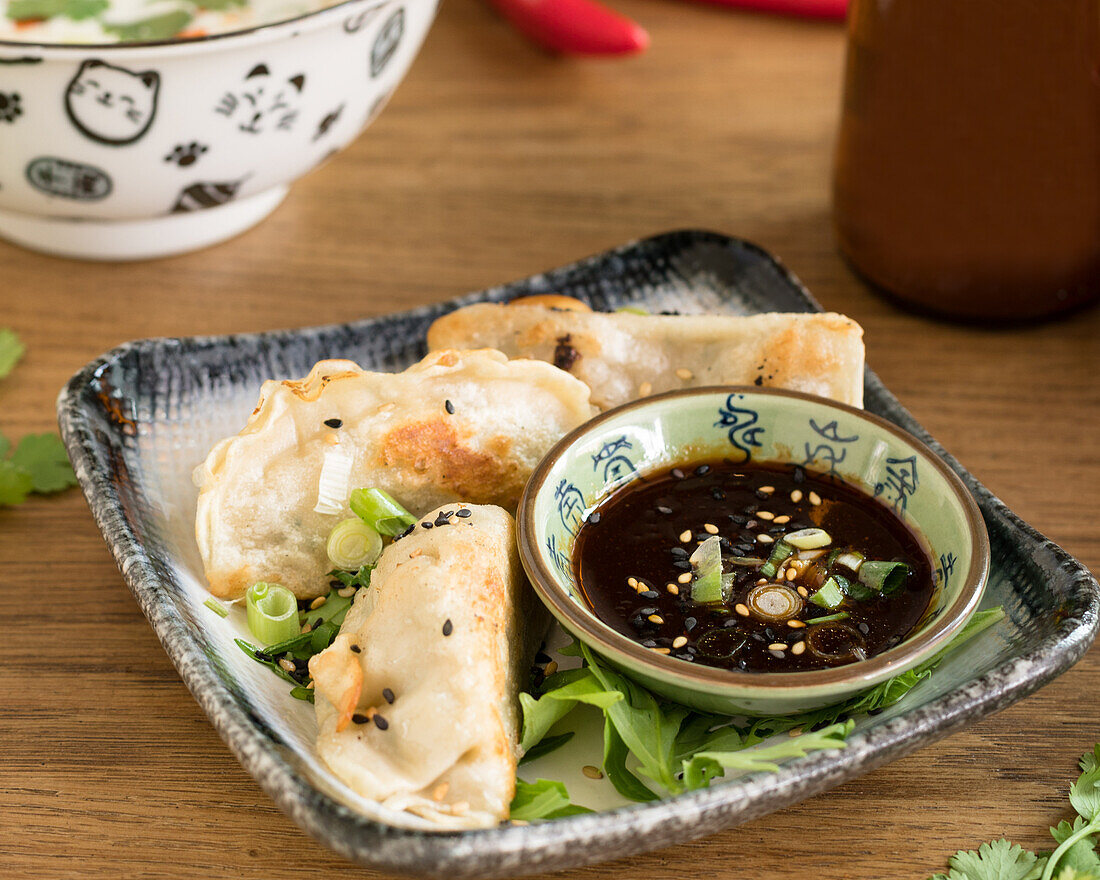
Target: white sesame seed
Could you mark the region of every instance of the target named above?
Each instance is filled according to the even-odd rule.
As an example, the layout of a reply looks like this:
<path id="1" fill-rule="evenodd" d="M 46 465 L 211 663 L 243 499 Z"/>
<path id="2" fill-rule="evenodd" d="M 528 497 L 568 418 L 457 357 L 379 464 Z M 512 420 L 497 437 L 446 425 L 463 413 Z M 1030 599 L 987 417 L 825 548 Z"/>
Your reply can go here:
<path id="1" fill-rule="evenodd" d="M 801 655 L 805 650 L 805 643 L 801 641 L 794 644 L 791 649 L 791 653 L 795 655 Z"/>
<path id="2" fill-rule="evenodd" d="M 584 765 L 582 768 L 582 772 L 587 778 L 594 779 L 601 779 L 604 775 L 598 768 L 592 765 Z"/>
<path id="3" fill-rule="evenodd" d="M 811 491 L 808 497 L 811 505 L 817 506 L 821 504 L 822 500 L 820 496 L 815 492 Z"/>
<path id="4" fill-rule="evenodd" d="M 803 621 L 795 619 L 791 619 L 786 622 L 788 627 L 793 628 L 803 628 L 807 625 Z"/>
<path id="5" fill-rule="evenodd" d="M 768 511 L 757 511 L 755 515 L 758 518 L 766 521 L 770 521 L 775 519 L 775 515 Z"/>
<path id="6" fill-rule="evenodd" d="M 657 614 L 651 614 L 646 618 L 651 622 L 657 624 L 664 624 L 664 618 Z"/>
<path id="7" fill-rule="evenodd" d="M 638 586 L 638 580 L 634 577 L 628 577 L 627 580 L 628 585 L 636 589 Z"/>
<path id="8" fill-rule="evenodd" d="M 797 503 L 801 501 L 803 497 L 802 491 L 798 489 L 794 489 L 790 494 L 790 498 L 793 503 Z"/>
<path id="9" fill-rule="evenodd" d="M 681 584 L 686 584 L 690 582 L 692 578 L 692 574 L 689 572 L 685 572 L 680 574 L 677 580 Z"/>
<path id="10" fill-rule="evenodd" d="M 794 581 L 798 576 L 798 572 L 794 569 L 788 569 L 785 573 L 785 577 L 787 581 Z"/>
<path id="11" fill-rule="evenodd" d="M 789 515 L 782 515 L 774 517 L 773 522 L 777 524 L 784 524 L 788 523 L 791 519 Z"/>
<path id="12" fill-rule="evenodd" d="M 686 368 L 679 368 L 674 372 L 678 378 L 684 381 L 690 381 L 694 376 L 693 372 Z"/>
<path id="13" fill-rule="evenodd" d="M 679 595 L 679 586 L 674 583 L 666 583 L 666 588 L 669 593 L 673 595 Z"/>
<path id="14" fill-rule="evenodd" d="M 351 596 L 356 592 L 356 588 L 353 586 L 347 586 L 337 591 L 337 595 L 343 598 L 347 598 Z"/>
<path id="15" fill-rule="evenodd" d="M 776 642 L 769 645 L 768 649 L 772 651 L 783 651 L 787 650 L 788 646 L 786 643 Z"/>
<path id="16" fill-rule="evenodd" d="M 717 526 L 711 523 L 704 524 L 704 529 L 708 534 L 715 535 L 719 534 L 719 530 Z"/>
<path id="17" fill-rule="evenodd" d="M 432 800 L 436 802 L 441 802 L 445 797 L 449 789 L 449 782 L 444 781 L 434 788 L 431 794 Z"/>
<path id="18" fill-rule="evenodd" d="M 681 543 L 689 543 L 692 539 L 692 532 L 689 530 L 685 530 L 680 534 L 679 539 Z"/>
<path id="19" fill-rule="evenodd" d="M 287 659 L 283 658 L 278 661 L 278 665 L 284 670 L 288 672 L 295 672 L 295 664 Z"/>
<path id="20" fill-rule="evenodd" d="M 670 648 L 662 647 L 651 649 L 656 653 L 666 655 L 670 654 Z"/>
<path id="21" fill-rule="evenodd" d="M 544 675 L 548 677 L 549 676 L 554 674 L 558 669 L 558 665 L 556 661 L 551 660 L 544 669 Z"/>
<path id="22" fill-rule="evenodd" d="M 798 586 L 797 591 L 802 598 L 807 598 L 809 594 L 807 589 L 802 586 Z"/>
<path id="23" fill-rule="evenodd" d="M 652 393 L 653 387 L 650 382 L 644 382 L 639 385 L 638 390 L 638 394 L 643 397 L 647 396 Z"/>
<path id="24" fill-rule="evenodd" d="M 774 492 L 776 487 L 767 485 L 766 486 L 762 486 L 756 491 L 766 494 L 770 494 Z"/>
<path id="25" fill-rule="evenodd" d="M 788 735 L 793 738 L 799 736 L 803 733 L 803 729 L 800 727 L 795 727 L 788 731 Z"/>
<path id="26" fill-rule="evenodd" d="M 686 636 L 678 636 L 672 643 L 672 647 L 675 649 L 682 647 L 687 644 L 688 640 Z"/>
<path id="27" fill-rule="evenodd" d="M 319 596 L 314 599 L 310 604 L 310 609 L 314 610 L 324 605 L 327 600 L 327 596 Z"/>
<path id="28" fill-rule="evenodd" d="M 744 603 L 739 603 L 735 605 L 735 612 L 739 615 L 745 617 L 749 616 L 750 613 L 748 608 Z"/>
<path id="29" fill-rule="evenodd" d="M 761 533 L 757 535 L 757 540 L 763 543 L 773 543 L 774 539 L 769 535 L 765 533 Z"/>

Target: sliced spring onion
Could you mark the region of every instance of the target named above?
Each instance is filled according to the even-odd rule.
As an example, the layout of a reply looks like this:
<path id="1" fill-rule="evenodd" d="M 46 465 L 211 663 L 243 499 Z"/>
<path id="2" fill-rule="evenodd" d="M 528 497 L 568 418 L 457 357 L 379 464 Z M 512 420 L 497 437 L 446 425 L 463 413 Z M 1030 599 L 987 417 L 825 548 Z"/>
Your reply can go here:
<path id="1" fill-rule="evenodd" d="M 813 561 L 819 558 L 827 552 L 823 549 L 817 549 L 815 550 L 802 550 L 797 553 L 797 558 L 801 561 Z"/>
<path id="2" fill-rule="evenodd" d="M 715 535 L 704 540 L 691 555 L 689 559 L 694 569 L 694 578 L 692 582 L 691 593 L 692 601 L 700 603 L 717 603 L 723 600 L 722 564 L 720 538 Z"/>
<path id="3" fill-rule="evenodd" d="M 352 511 L 362 520 L 382 535 L 393 537 L 400 534 L 416 522 L 416 518 L 391 496 L 383 490 L 376 488 L 359 488 L 351 493 L 350 504 Z"/>
<path id="4" fill-rule="evenodd" d="M 769 558 L 762 567 L 760 571 L 761 576 L 771 578 L 775 576 L 779 566 L 795 553 L 795 548 L 781 537 L 774 545 Z"/>
<path id="5" fill-rule="evenodd" d="M 272 644 L 264 648 L 264 653 L 274 657 L 284 653 L 300 651 L 308 645 L 311 637 L 311 633 L 301 633 L 281 642 Z"/>
<path id="6" fill-rule="evenodd" d="M 740 566 L 754 567 L 765 564 L 766 560 L 762 557 L 744 556 L 726 557 L 726 561 L 733 565 Z"/>
<path id="7" fill-rule="evenodd" d="M 844 579 L 842 586 L 846 594 L 855 601 L 865 601 L 878 598 L 879 594 L 875 591 L 869 588 L 857 580 L 852 580 Z M 838 574 L 836 577 L 841 578 Z"/>
<path id="8" fill-rule="evenodd" d="M 353 463 L 353 457 L 339 446 L 327 447 L 324 455 L 318 485 L 318 499 L 314 509 L 317 513 L 332 515 L 341 513 L 347 500 Z"/>
<path id="9" fill-rule="evenodd" d="M 755 617 L 770 621 L 778 621 L 792 618 L 797 615 L 803 606 L 802 598 L 788 585 L 771 583 L 756 586 L 746 595 L 745 603 Z"/>
<path id="10" fill-rule="evenodd" d="M 820 624 L 830 623 L 845 620 L 850 617 L 850 613 L 846 611 L 842 611 L 837 613 L 805 621 L 808 626 L 814 626 Z"/>
<path id="11" fill-rule="evenodd" d="M 228 611 L 223 604 L 212 598 L 209 598 L 202 604 L 220 617 L 224 618 L 228 616 Z"/>
<path id="12" fill-rule="evenodd" d="M 326 551 L 330 560 L 338 569 L 355 571 L 366 565 L 372 565 L 382 553 L 382 539 L 378 532 L 358 517 L 352 517 L 339 522 L 330 532 L 326 546 Z"/>
<path id="13" fill-rule="evenodd" d="M 848 582 L 839 576 L 834 575 L 827 578 L 820 588 L 810 597 L 810 601 L 821 607 L 832 609 L 837 607 L 844 601 L 845 593 L 841 581 Z"/>
<path id="14" fill-rule="evenodd" d="M 893 593 L 903 585 L 909 573 L 909 567 L 903 562 L 865 561 L 859 571 L 859 579 L 862 584 L 885 595 Z"/>
<path id="15" fill-rule="evenodd" d="M 249 587 L 246 594 L 247 623 L 252 635 L 265 645 L 284 641 L 298 635 L 300 631 L 297 602 L 293 593 L 282 585 L 259 582 Z"/>
<path id="16" fill-rule="evenodd" d="M 852 550 L 847 550 L 836 557 L 835 564 L 842 566 L 857 574 L 865 559 L 862 553 Z"/>
<path id="17" fill-rule="evenodd" d="M 826 547 L 832 542 L 832 538 L 825 530 L 818 528 L 806 528 L 784 535 L 783 540 L 799 550 L 811 550 Z"/>
<path id="18" fill-rule="evenodd" d="M 817 657 L 831 661 L 844 660 L 851 658 L 866 659 L 865 642 L 861 634 L 850 625 L 833 621 L 822 626 L 814 626 L 807 635 L 805 641 L 808 651 Z"/>

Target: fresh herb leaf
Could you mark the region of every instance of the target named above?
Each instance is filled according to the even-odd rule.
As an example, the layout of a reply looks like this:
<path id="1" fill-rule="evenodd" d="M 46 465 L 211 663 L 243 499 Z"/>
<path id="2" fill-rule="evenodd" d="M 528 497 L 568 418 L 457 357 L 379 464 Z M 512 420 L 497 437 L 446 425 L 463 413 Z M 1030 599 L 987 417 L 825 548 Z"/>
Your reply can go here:
<path id="1" fill-rule="evenodd" d="M 553 736 L 546 736 L 525 753 L 518 763 L 521 765 L 551 753 L 569 742 L 576 735 L 572 730 Z"/>
<path id="2" fill-rule="evenodd" d="M 78 21 L 94 17 L 105 11 L 109 5 L 108 0 L 11 0 L 8 6 L 7 18 L 18 21 L 29 19 L 47 19 L 57 17 L 63 17 Z"/>
<path id="3" fill-rule="evenodd" d="M 338 580 L 346 587 L 351 586 L 358 588 L 362 588 L 369 587 L 371 574 L 375 566 L 373 565 L 364 565 L 356 572 L 347 571 L 336 569 L 328 572 L 327 577 Z"/>
<path id="4" fill-rule="evenodd" d="M 1035 854 L 1024 850 L 1019 846 L 1012 844 L 1006 840 L 1002 839 L 981 845 L 978 851 L 960 851 L 949 860 L 950 870 L 946 875 L 942 874 L 933 875 L 932 880 L 1034 880 L 1039 863 Z"/>
<path id="5" fill-rule="evenodd" d="M 1074 841 L 1063 853 L 1059 862 L 1060 867 L 1064 870 L 1068 868 L 1081 873 L 1088 873 L 1100 875 L 1100 860 L 1095 851 L 1096 841 L 1094 835 L 1086 833 Z M 1064 819 L 1058 826 L 1050 828 L 1050 832 L 1056 843 L 1060 845 L 1079 833 L 1088 824 L 1082 817 L 1076 817 L 1072 824 Z"/>
<path id="6" fill-rule="evenodd" d="M 311 704 L 315 702 L 314 689 L 303 686 L 297 686 L 290 691 L 290 695 L 295 698 L 301 700 L 311 703 Z"/>
<path id="7" fill-rule="evenodd" d="M 1084 754 L 1079 761 L 1079 766 L 1082 772 L 1088 772 L 1100 765 L 1100 744 L 1097 744 L 1092 751 Z"/>
<path id="8" fill-rule="evenodd" d="M 629 751 L 625 743 L 618 733 L 610 718 L 605 715 L 604 738 L 604 772 L 618 793 L 634 801 L 642 802 L 658 800 L 659 796 L 646 786 L 637 776 L 627 769 L 626 761 Z"/>
<path id="9" fill-rule="evenodd" d="M 103 23 L 104 30 L 117 37 L 120 42 L 141 42 L 162 40 L 172 38 L 185 28 L 193 19 L 193 13 L 185 10 L 175 10 L 130 23 Z"/>
<path id="10" fill-rule="evenodd" d="M 9 459 L 10 463 L 30 474 L 35 493 L 48 493 L 62 490 L 76 484 L 76 478 L 61 440 L 56 434 L 44 433 L 24 436 Z"/>
<path id="11" fill-rule="evenodd" d="M 735 769 L 747 772 L 773 772 L 779 769 L 779 761 L 797 757 L 805 757 L 810 751 L 845 748 L 847 736 L 854 727 L 854 720 L 831 725 L 818 731 L 805 733 L 776 742 L 754 748 L 729 751 L 700 751 L 682 764 L 685 780 L 700 780 L 694 787 L 705 787 L 714 775 L 714 764 L 723 770 Z"/>
<path id="12" fill-rule="evenodd" d="M 300 624 L 308 624 L 315 629 L 318 622 L 330 622 L 337 628 L 343 623 L 345 616 L 353 601 L 353 596 L 341 597 L 336 590 L 330 590 L 326 597 L 326 602 L 315 609 L 299 612 Z"/>
<path id="13" fill-rule="evenodd" d="M 0 328 L 0 379 L 8 375 L 25 352 L 25 348 L 15 332 L 7 328 Z M 9 17 L 13 17 L 10 13 L 11 6 L 9 6 Z"/>
<path id="14" fill-rule="evenodd" d="M 260 649 L 244 640 L 236 637 L 234 641 L 243 651 L 263 666 L 265 666 L 281 678 L 297 686 L 300 683 L 295 679 L 274 661 L 269 659 L 265 659 L 268 655 Z"/>
<path id="15" fill-rule="evenodd" d="M 583 812 L 591 812 L 591 810 L 571 803 L 566 787 L 562 782 L 540 779 L 533 783 L 529 783 L 517 778 L 515 795 L 510 807 L 510 818 L 514 820 L 530 821 L 534 820 L 558 818 Z"/>
<path id="16" fill-rule="evenodd" d="M 1069 797 L 1071 804 L 1078 813 L 1082 817 L 1090 823 L 1095 823 L 1100 815 L 1100 767 L 1095 767 L 1082 773 L 1078 780 L 1070 786 Z"/>
<path id="17" fill-rule="evenodd" d="M 31 491 L 33 491 L 34 483 L 32 476 L 24 470 L 16 466 L 9 461 L 0 461 L 0 505 L 8 505 L 13 506 L 23 503 Z"/>
<path id="18" fill-rule="evenodd" d="M 536 746 L 555 723 L 571 711 L 579 702 L 588 703 L 602 709 L 622 698 L 622 694 L 605 692 L 597 678 L 588 669 L 573 669 L 555 673 L 544 682 L 542 695 L 537 699 L 526 693 L 520 693 L 520 701 L 523 717 L 521 748 L 526 753 Z"/>

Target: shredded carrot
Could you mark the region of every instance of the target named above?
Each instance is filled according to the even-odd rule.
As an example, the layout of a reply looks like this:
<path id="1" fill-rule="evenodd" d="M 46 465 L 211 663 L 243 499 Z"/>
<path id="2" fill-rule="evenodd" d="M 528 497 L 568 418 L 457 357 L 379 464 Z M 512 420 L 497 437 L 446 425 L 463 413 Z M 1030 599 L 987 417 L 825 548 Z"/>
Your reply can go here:
<path id="1" fill-rule="evenodd" d="M 204 28 L 191 28 L 178 33 L 176 37 L 183 39 L 199 38 L 207 36 L 209 32 Z"/>
<path id="2" fill-rule="evenodd" d="M 28 29 L 44 22 L 47 19 L 41 17 L 17 20 L 14 24 L 16 30 L 23 30 Z"/>

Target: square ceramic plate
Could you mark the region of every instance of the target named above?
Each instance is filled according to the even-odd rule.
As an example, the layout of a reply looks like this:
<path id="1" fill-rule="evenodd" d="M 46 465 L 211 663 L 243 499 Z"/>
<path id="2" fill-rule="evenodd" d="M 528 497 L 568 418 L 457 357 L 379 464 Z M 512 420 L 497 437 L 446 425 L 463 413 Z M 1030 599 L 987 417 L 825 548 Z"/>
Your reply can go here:
<path id="1" fill-rule="evenodd" d="M 205 592 L 192 529 L 196 494 L 189 475 L 216 440 L 240 430 L 266 378 L 301 377 L 321 357 L 346 357 L 377 370 L 400 370 L 423 355 L 425 330 L 434 318 L 462 304 L 547 292 L 570 293 L 603 310 L 634 303 L 655 311 L 750 313 L 765 311 L 810 311 L 820 308 L 794 278 L 768 255 L 750 244 L 709 233 L 677 232 L 638 242 L 544 275 L 411 312 L 337 326 L 251 335 L 139 341 L 122 346 L 88 365 L 69 382 L 57 401 L 62 433 L 91 509 L 133 593 L 186 684 L 234 754 L 282 809 L 306 831 L 348 858 L 367 866 L 424 876 L 493 877 L 555 870 L 653 849 L 717 831 L 791 804 L 886 763 L 1027 695 L 1077 662 L 1095 636 L 1100 587 L 1080 564 L 1025 524 L 969 475 L 920 428 L 870 371 L 866 377 L 866 407 L 918 435 L 956 469 L 977 497 L 989 528 L 993 562 L 984 604 L 1005 606 L 1006 620 L 948 658 L 934 676 L 880 716 L 861 719 L 846 748 L 791 761 L 775 773 L 723 780 L 706 789 L 647 804 L 624 805 L 578 772 L 582 763 L 600 763 L 599 725 L 581 732 L 568 747 L 520 771 L 528 779 L 544 776 L 565 780 L 575 801 L 601 810 L 541 824 L 464 832 L 432 832 L 350 794 L 317 760 L 311 745 L 315 730 L 312 707 L 289 697 L 285 684 L 243 655 L 231 640 L 244 633 L 239 611 L 223 621 L 203 606 Z"/>

